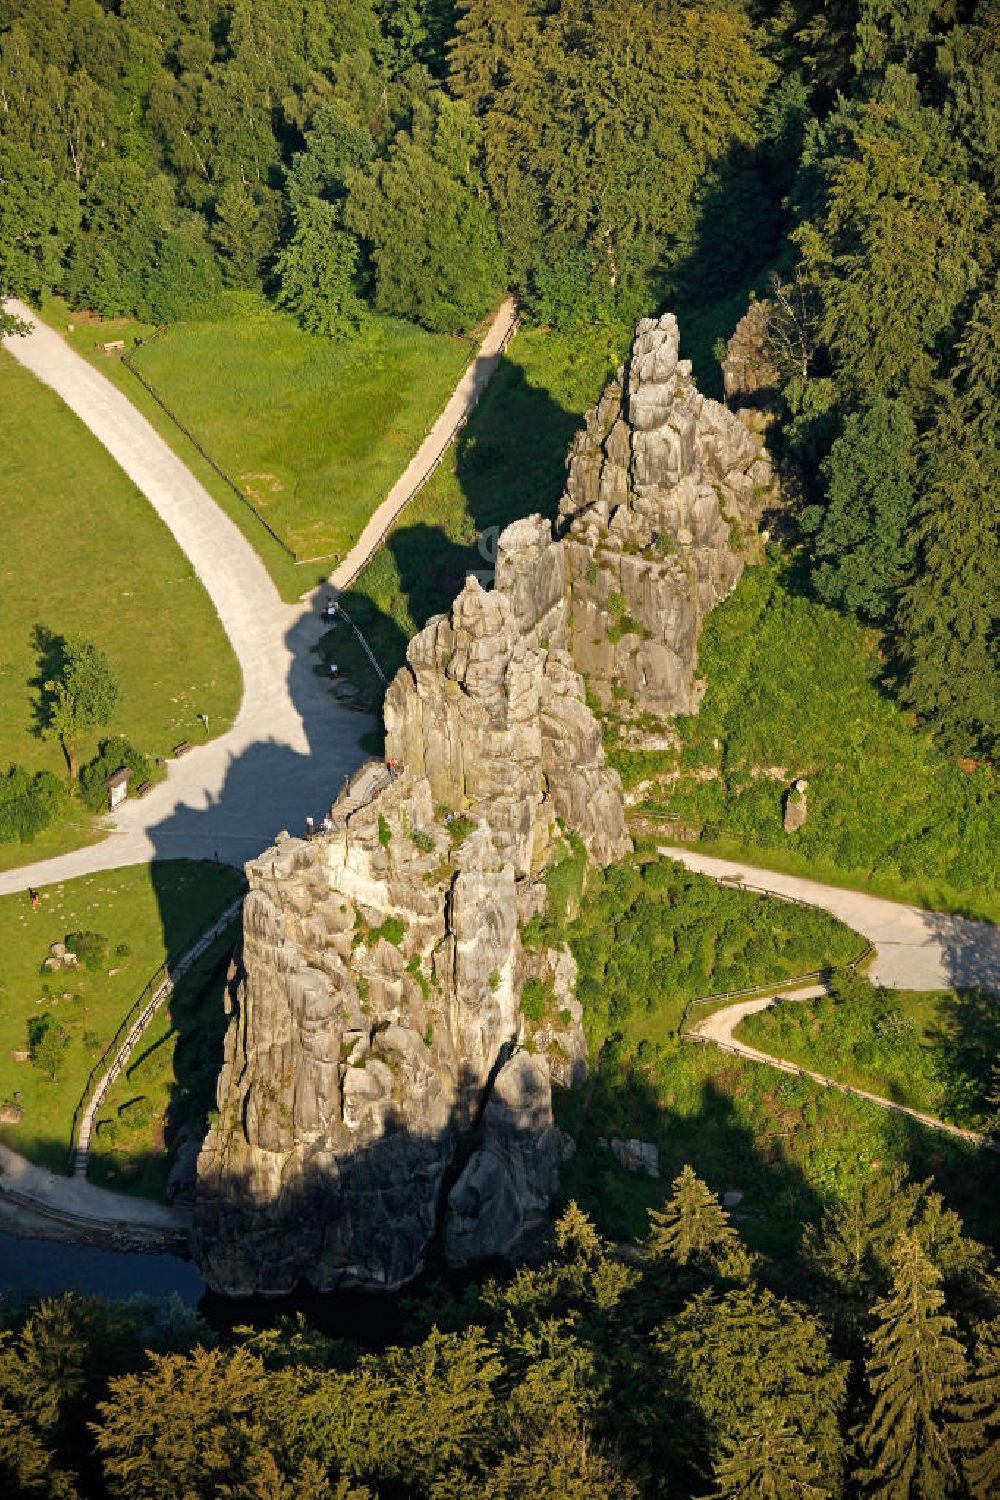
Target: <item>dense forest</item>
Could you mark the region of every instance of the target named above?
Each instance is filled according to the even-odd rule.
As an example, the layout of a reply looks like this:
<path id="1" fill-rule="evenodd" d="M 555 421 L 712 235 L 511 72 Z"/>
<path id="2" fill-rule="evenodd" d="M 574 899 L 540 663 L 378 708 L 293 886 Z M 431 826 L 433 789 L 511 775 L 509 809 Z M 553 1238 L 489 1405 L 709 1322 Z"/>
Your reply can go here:
<path id="1" fill-rule="evenodd" d="M 0 0 L 0 289 L 34 299 L 58 290 L 76 306 L 163 322 L 207 313 L 225 288 L 263 291 L 313 330 L 348 338 L 374 307 L 439 330 L 470 329 L 505 287 L 515 288 L 527 317 L 566 329 L 757 291 L 768 297 L 767 354 L 778 374 L 792 537 L 804 544 L 813 590 L 881 634 L 887 684 L 957 755 L 991 757 L 998 725 L 996 436 L 998 116 L 1000 13 L 996 0 L 788 0 L 777 8 L 745 0 L 106 0 Z"/>
<path id="2" fill-rule="evenodd" d="M 888 1175 L 828 1213 L 805 1237 L 800 1269 L 791 1279 L 746 1249 L 722 1205 L 687 1167 L 629 1262 L 618 1257 L 573 1204 L 558 1222 L 549 1261 L 456 1294 L 434 1285 L 398 1310 L 389 1347 L 375 1335 L 366 1351 L 298 1321 L 217 1336 L 180 1306 L 117 1305 L 65 1295 L 11 1319 L 0 1335 L 0 1483 L 6 1496 L 67 1500 L 81 1493 L 147 1500 L 322 1500 L 637 1500 L 640 1495 L 820 1500 L 845 1493 L 884 1497 L 995 1496 L 1000 1482 L 1000 1318 L 986 1254 L 929 1188 Z"/>

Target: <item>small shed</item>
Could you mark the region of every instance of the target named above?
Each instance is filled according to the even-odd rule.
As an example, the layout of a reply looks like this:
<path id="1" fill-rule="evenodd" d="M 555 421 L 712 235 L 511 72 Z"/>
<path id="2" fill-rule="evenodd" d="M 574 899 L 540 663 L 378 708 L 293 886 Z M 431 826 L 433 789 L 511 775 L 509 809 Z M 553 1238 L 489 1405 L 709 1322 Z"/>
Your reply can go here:
<path id="1" fill-rule="evenodd" d="M 104 781 L 108 796 L 108 810 L 113 810 L 128 797 L 128 784 L 133 775 L 133 768 L 126 766 L 120 769 Z"/>

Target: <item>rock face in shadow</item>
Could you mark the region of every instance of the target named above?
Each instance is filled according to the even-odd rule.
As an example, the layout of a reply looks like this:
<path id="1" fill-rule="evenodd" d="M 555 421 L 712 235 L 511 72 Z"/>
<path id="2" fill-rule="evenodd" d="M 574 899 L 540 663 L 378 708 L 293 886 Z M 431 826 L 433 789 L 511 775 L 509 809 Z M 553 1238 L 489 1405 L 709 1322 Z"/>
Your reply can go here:
<path id="1" fill-rule="evenodd" d="M 620 714 L 687 712 L 696 706 L 696 642 L 701 620 L 738 580 L 771 473 L 758 442 L 724 408 L 699 396 L 679 355 L 675 319 L 640 322 L 629 361 L 588 418 L 570 456 L 568 484 L 556 528 L 536 515 L 512 524 L 501 536 L 492 590 L 470 577 L 450 609 L 417 634 L 384 702 L 388 756 L 403 768 L 393 780 L 376 764 L 363 767 L 332 808 L 333 830 L 307 841 L 285 837 L 249 865 L 242 945 L 227 987 L 230 1019 L 215 1120 L 199 1157 L 194 1246 L 208 1283 L 229 1294 L 283 1294 L 303 1280 L 324 1291 L 343 1285 L 392 1288 L 410 1279 L 437 1253 L 453 1265 L 506 1252 L 545 1214 L 566 1143 L 553 1123 L 551 1089 L 586 1077 L 586 1049 L 572 957 L 564 950 L 525 951 L 521 928 L 545 904 L 544 872 L 572 836 L 602 865 L 630 851 L 620 780 L 608 765 L 584 685 Z M 526 980 L 533 985 L 530 1021 L 520 1007 Z"/>

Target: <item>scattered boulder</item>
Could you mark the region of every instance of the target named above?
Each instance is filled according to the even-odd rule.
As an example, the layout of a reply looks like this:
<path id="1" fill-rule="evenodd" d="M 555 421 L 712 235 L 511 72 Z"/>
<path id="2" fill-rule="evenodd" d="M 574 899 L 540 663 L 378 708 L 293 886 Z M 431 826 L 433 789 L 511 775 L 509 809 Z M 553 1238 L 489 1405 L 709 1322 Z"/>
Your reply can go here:
<path id="1" fill-rule="evenodd" d="M 787 792 L 785 798 L 783 826 L 786 833 L 795 833 L 803 827 L 807 819 L 807 795 L 808 781 L 800 777 L 795 780 Z"/>
<path id="2" fill-rule="evenodd" d="M 645 1172 L 649 1178 L 659 1179 L 659 1165 L 658 1150 L 655 1144 L 633 1138 L 625 1140 L 613 1136 L 609 1144 L 611 1152 L 625 1169 L 634 1173 Z"/>

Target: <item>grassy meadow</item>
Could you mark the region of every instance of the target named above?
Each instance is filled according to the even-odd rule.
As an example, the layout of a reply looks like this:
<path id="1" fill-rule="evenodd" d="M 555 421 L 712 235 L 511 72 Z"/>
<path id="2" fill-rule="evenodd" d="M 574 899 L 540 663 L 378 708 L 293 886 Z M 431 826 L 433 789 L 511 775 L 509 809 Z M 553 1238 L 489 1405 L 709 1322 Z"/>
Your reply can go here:
<path id="1" fill-rule="evenodd" d="M 240 671 L 218 618 L 193 569 L 147 501 L 58 397 L 0 350 L 0 662 L 0 768 L 11 762 L 62 774 L 66 767 L 58 742 L 43 742 L 33 731 L 33 682 L 39 670 L 35 628 L 86 636 L 104 651 L 122 681 L 121 701 L 113 723 L 80 736 L 80 761 L 88 760 L 103 735 L 121 732 L 150 755 L 165 755 L 180 739 L 205 737 L 196 715 L 207 712 L 213 733 L 223 732 L 236 716 L 241 694 Z M 49 832 L 57 845 L 84 840 L 91 820 L 81 817 Z M 31 857 L 56 851 L 39 841 Z"/>
<path id="2" fill-rule="evenodd" d="M 132 354 L 137 368 L 206 450 L 237 483 L 300 562 L 288 556 L 178 430 L 120 360 L 102 355 L 97 342 L 148 337 L 153 330 L 132 320 L 85 321 L 54 300 L 43 311 L 47 319 L 69 338 L 71 344 L 113 380 L 152 422 L 256 547 L 284 597 L 292 601 L 332 571 L 419 447 L 475 351 L 475 341 L 430 333 L 400 320 L 375 315 L 358 338 L 341 342 L 304 332 L 290 316 L 273 310 L 261 298 L 229 298 L 217 319 L 173 325 Z"/>
<path id="3" fill-rule="evenodd" d="M 706 620 L 700 644 L 699 671 L 709 684 L 698 715 L 677 721 L 683 748 L 641 811 L 668 829 L 699 835 L 705 850 L 927 906 L 995 920 L 1000 916 L 1000 803 L 989 767 L 958 763 L 935 748 L 930 735 L 897 705 L 884 680 L 886 668 L 873 634 L 809 596 L 789 561 L 775 558 L 747 571 L 735 592 Z M 784 833 L 782 797 L 792 778 L 809 780 L 807 824 L 796 834 Z"/>
<path id="4" fill-rule="evenodd" d="M 33 910 L 25 893 L 0 897 L 0 1103 L 18 1105 L 24 1113 L 20 1123 L 0 1125 L 0 1139 L 29 1158 L 56 1171 L 66 1172 L 71 1121 L 89 1074 L 147 982 L 168 956 L 181 953 L 242 887 L 242 876 L 227 867 L 193 861 L 169 861 L 82 877 L 42 888 L 39 907 Z M 107 941 L 100 968 L 44 972 L 42 966 L 51 945 L 78 931 L 97 932 Z M 32 1061 L 16 1061 L 12 1054 L 27 1048 L 28 1025 L 49 1014 L 68 1037 L 55 1080 Z"/>

